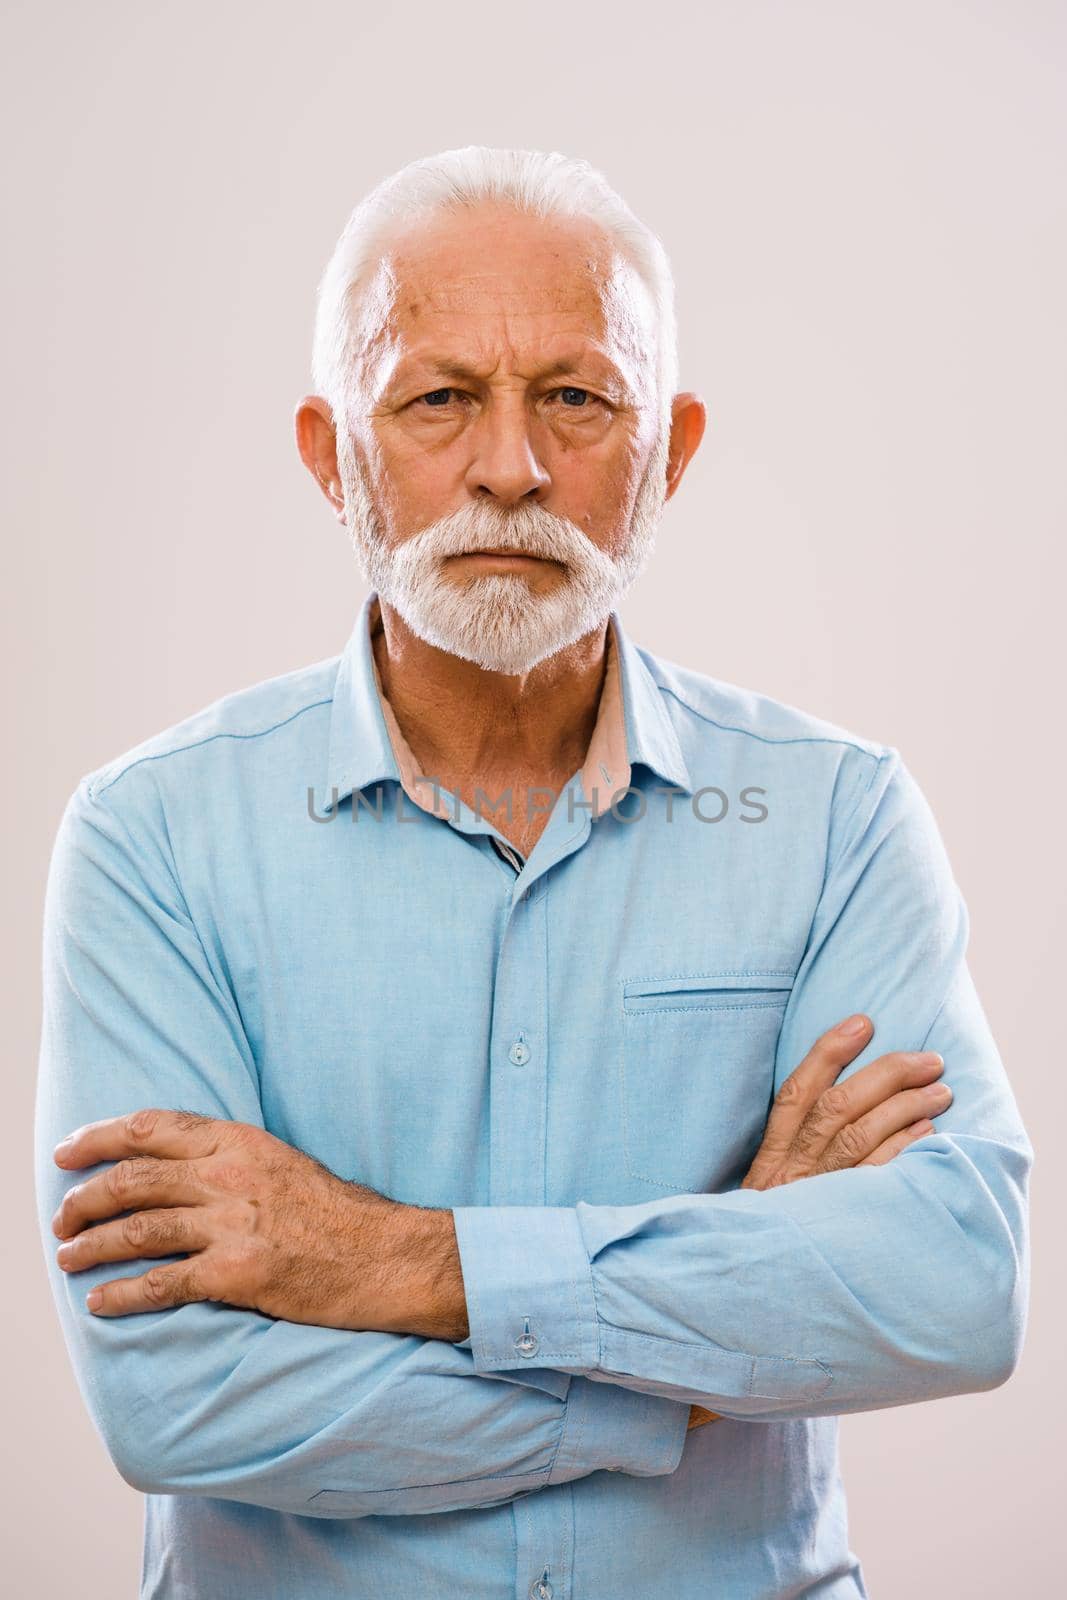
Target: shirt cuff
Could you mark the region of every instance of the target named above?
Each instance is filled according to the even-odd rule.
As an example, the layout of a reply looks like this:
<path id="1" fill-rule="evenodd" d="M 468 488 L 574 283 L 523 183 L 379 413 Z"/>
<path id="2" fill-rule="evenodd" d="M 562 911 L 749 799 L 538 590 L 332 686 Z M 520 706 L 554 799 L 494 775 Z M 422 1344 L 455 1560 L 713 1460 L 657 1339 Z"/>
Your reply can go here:
<path id="1" fill-rule="evenodd" d="M 476 1371 L 483 1373 L 516 1366 L 563 1366 L 595 1372 L 600 1358 L 600 1339 L 591 1268 L 575 1212 L 572 1208 L 525 1206 L 489 1207 L 453 1207 L 453 1215 L 467 1306 L 470 1344 Z"/>
<path id="2" fill-rule="evenodd" d="M 561 1438 L 546 1486 L 571 1480 L 600 1469 L 640 1476 L 656 1476 L 672 1473 L 679 1465 L 686 1441 L 690 1412 L 690 1404 L 627 1389 L 610 1382 L 573 1376 L 570 1383 Z"/>
<path id="3" fill-rule="evenodd" d="M 519 1381 L 524 1369 L 533 1381 L 536 1367 L 596 1370 L 600 1343 L 590 1264 L 574 1209 L 559 1207 L 455 1207 L 453 1213 L 468 1310 L 469 1336 L 463 1343 L 470 1348 L 476 1372 L 502 1377 L 508 1368 Z M 560 1483 L 599 1469 L 651 1476 L 674 1472 L 683 1453 L 690 1412 L 690 1403 L 623 1387 L 608 1379 L 571 1375 L 561 1438 L 547 1484 Z"/>

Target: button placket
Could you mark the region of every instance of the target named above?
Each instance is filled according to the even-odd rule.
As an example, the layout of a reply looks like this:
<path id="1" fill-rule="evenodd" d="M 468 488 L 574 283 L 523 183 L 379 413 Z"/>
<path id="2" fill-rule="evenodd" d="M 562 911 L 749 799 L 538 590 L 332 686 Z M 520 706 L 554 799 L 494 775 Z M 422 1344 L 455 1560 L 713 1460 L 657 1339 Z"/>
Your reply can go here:
<path id="1" fill-rule="evenodd" d="M 502 909 L 501 945 L 495 970 L 489 1064 L 490 1155 L 489 1205 L 546 1205 L 549 1041 L 548 1020 L 548 881 L 541 873 L 528 885 L 511 883 Z M 512 1596 L 517 1600 L 571 1600 L 569 1559 L 573 1510 L 571 1485 L 559 1484 L 547 1493 L 527 1493 L 513 1500 L 515 1547 Z M 516 1320 L 503 1337 L 511 1342 L 513 1366 L 536 1361 L 549 1332 L 517 1310 Z"/>
<path id="2" fill-rule="evenodd" d="M 542 892 L 502 908 L 502 939 L 496 967 L 493 995 L 489 1101 L 490 1133 L 489 1205 L 545 1204 L 545 1189 L 548 1079 L 547 1022 L 547 930 L 546 895 Z"/>
<path id="3" fill-rule="evenodd" d="M 511 1592 L 517 1600 L 572 1600 L 572 1580 L 568 1576 L 571 1543 L 572 1487 L 566 1483 L 546 1492 L 530 1495 L 513 1505 L 515 1524 L 515 1584 Z"/>

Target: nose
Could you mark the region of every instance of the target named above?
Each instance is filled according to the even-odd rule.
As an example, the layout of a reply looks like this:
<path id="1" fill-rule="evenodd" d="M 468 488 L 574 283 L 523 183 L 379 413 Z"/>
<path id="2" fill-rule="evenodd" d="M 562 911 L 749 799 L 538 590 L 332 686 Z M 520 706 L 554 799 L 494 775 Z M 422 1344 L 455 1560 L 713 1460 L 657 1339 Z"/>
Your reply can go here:
<path id="1" fill-rule="evenodd" d="M 470 433 L 475 445 L 466 478 L 467 489 L 476 497 L 489 496 L 503 504 L 514 504 L 526 498 L 541 499 L 552 481 L 536 452 L 531 437 L 529 420 L 523 396 L 514 394 L 494 397 Z"/>

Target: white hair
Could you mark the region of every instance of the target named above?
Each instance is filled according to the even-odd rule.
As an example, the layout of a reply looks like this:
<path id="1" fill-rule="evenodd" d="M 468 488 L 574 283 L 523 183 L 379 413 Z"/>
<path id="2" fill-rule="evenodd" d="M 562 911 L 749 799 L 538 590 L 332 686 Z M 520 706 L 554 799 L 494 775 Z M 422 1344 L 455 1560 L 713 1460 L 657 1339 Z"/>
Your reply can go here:
<path id="1" fill-rule="evenodd" d="M 311 371 L 316 392 L 329 402 L 336 418 L 344 418 L 361 335 L 359 318 L 354 314 L 359 290 L 373 274 L 388 236 L 397 228 L 447 212 L 459 212 L 485 203 L 504 202 L 531 216 L 585 218 L 603 228 L 638 274 L 652 298 L 658 332 L 656 379 L 661 429 L 669 426 L 671 401 L 679 381 L 673 275 L 664 246 L 588 161 L 560 154 L 472 145 L 415 160 L 377 184 L 354 209 L 338 241 L 319 284 Z"/>

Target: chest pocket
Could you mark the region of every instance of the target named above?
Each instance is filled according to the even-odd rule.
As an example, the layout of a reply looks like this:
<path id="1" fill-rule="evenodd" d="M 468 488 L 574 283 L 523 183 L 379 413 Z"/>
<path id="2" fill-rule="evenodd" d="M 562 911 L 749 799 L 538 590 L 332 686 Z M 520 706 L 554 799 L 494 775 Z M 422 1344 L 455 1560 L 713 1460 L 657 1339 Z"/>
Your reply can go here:
<path id="1" fill-rule="evenodd" d="M 689 1193 L 717 1192 L 740 1180 L 761 1140 L 772 1096 L 776 1046 L 794 975 L 786 970 L 725 970 L 623 979 L 622 987 L 622 1037 L 618 1076 L 624 1160 L 628 1175 L 657 1188 Z"/>

